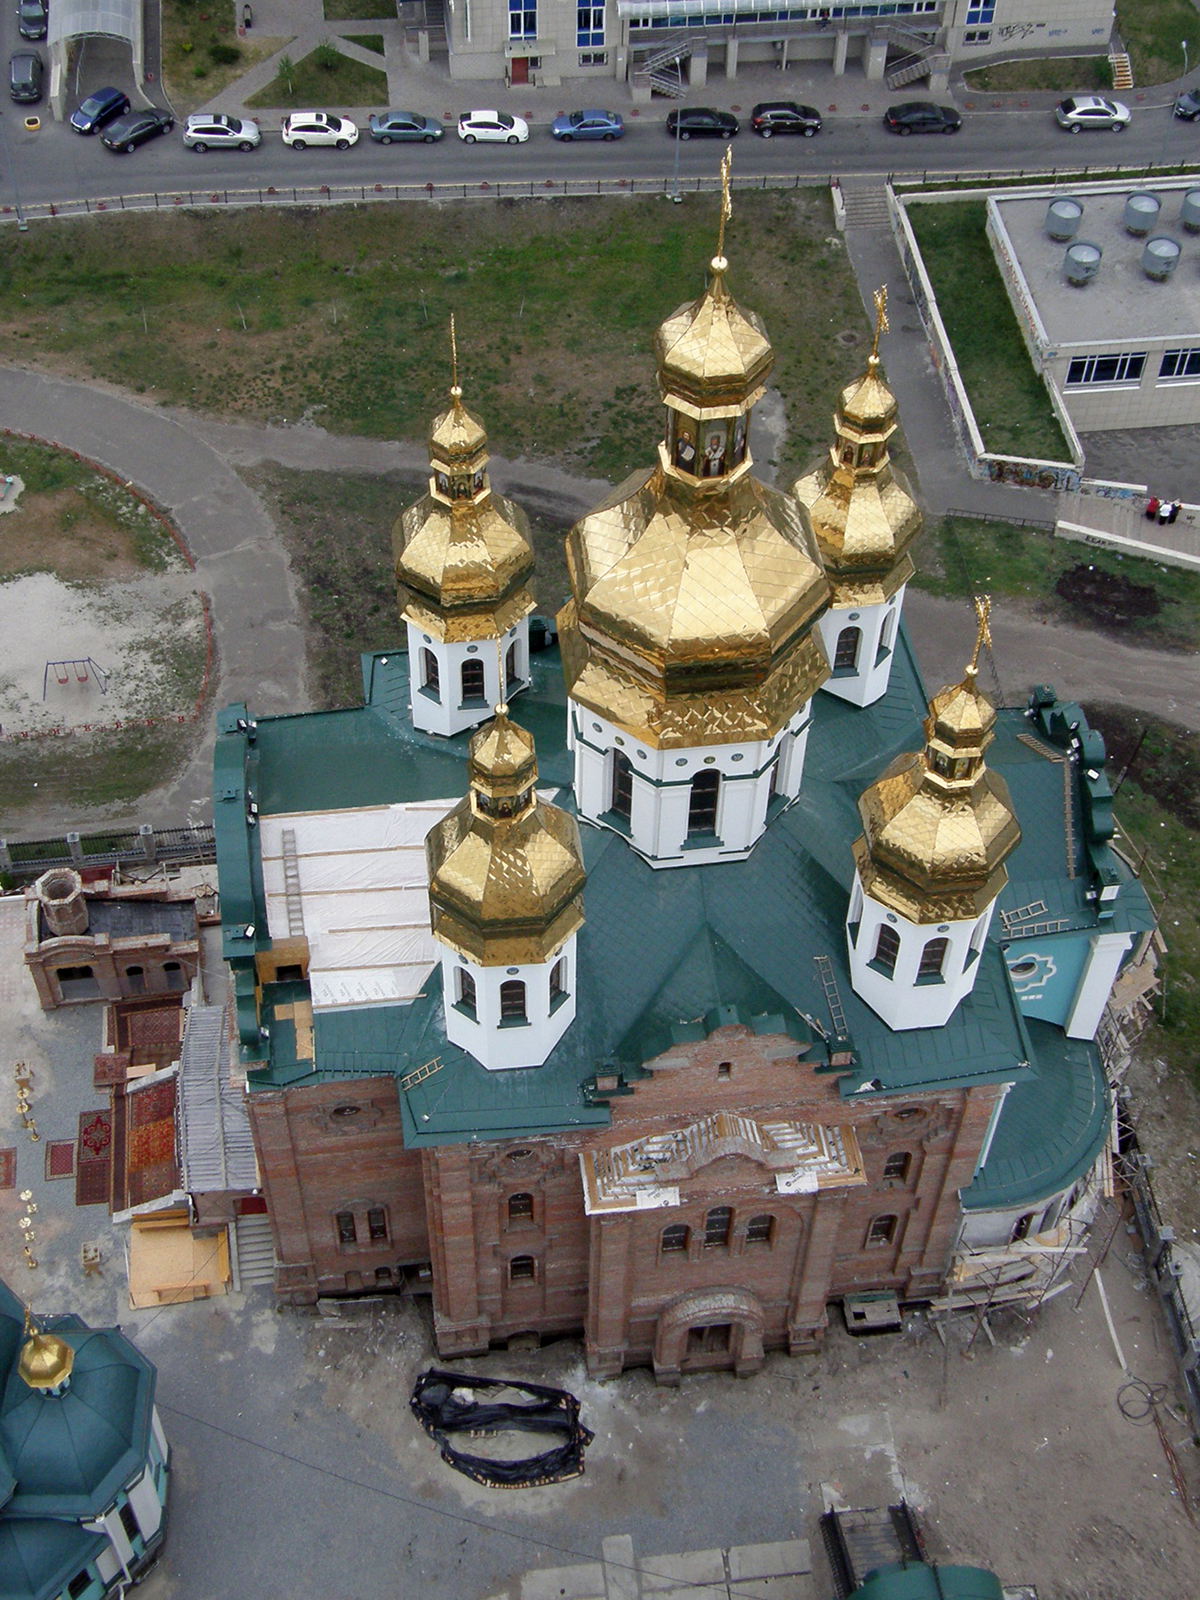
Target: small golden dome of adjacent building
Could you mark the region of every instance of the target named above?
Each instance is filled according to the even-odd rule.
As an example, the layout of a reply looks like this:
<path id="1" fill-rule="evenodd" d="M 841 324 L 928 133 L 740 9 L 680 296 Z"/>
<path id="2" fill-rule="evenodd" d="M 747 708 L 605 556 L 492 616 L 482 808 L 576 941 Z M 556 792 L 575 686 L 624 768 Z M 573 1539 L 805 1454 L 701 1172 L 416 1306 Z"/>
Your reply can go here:
<path id="1" fill-rule="evenodd" d="M 842 389 L 834 416 L 835 442 L 820 467 L 796 480 L 792 492 L 810 514 L 814 532 L 833 592 L 831 605 L 837 609 L 877 605 L 887 601 L 914 575 L 909 549 L 921 527 L 921 516 L 906 480 L 892 465 L 887 444 L 897 427 L 897 401 L 880 374 L 877 340 L 887 328 L 883 290 L 876 297 L 878 312 L 875 339 L 865 373 Z"/>
<path id="2" fill-rule="evenodd" d="M 465 958 L 485 967 L 545 963 L 583 923 L 582 896 L 585 878 L 578 824 L 568 813 L 537 798 L 534 788 L 537 772 L 533 740 L 527 731 L 510 721 L 502 705 L 493 720 L 473 734 L 468 754 L 469 793 L 429 834 L 426 841 L 432 926 L 435 936 Z"/>
<path id="3" fill-rule="evenodd" d="M 430 475 L 428 491 L 397 518 L 392 530 L 396 591 L 401 618 L 435 640 L 451 642 L 501 637 L 536 608 L 529 581 L 535 568 L 528 521 L 520 506 L 491 492 L 487 471 L 486 432 L 463 406 L 455 369 L 450 407 L 437 417 L 430 431 Z"/>
<path id="4" fill-rule="evenodd" d="M 29 1333 L 18 1356 L 17 1371 L 28 1387 L 41 1391 L 49 1391 L 57 1388 L 69 1379 L 74 1363 L 74 1351 L 64 1340 L 52 1333 L 38 1331 L 26 1322 Z"/>
<path id="5" fill-rule="evenodd" d="M 987 630 L 987 607 L 980 605 L 980 637 L 961 683 L 942 690 L 930 703 L 924 750 L 898 757 L 858 800 L 864 832 L 853 848 L 864 891 L 911 922 L 923 924 L 977 917 L 993 902 L 1008 880 L 1004 862 L 1022 837 L 1003 778 L 987 769 L 983 754 L 993 738 L 995 710 L 976 682 L 978 653 Z"/>

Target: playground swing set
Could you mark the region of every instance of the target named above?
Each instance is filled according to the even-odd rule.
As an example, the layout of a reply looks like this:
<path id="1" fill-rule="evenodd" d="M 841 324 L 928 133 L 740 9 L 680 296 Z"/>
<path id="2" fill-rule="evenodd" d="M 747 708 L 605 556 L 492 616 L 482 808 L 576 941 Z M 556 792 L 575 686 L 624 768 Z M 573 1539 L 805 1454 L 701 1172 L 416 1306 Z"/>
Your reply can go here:
<path id="1" fill-rule="evenodd" d="M 60 687 L 67 687 L 73 678 L 78 685 L 87 685 L 90 677 L 94 678 L 102 694 L 106 694 L 108 672 L 90 657 L 80 659 L 48 660 L 45 665 L 43 683 L 43 701 L 46 701 L 51 672 L 53 672 L 55 681 Z"/>

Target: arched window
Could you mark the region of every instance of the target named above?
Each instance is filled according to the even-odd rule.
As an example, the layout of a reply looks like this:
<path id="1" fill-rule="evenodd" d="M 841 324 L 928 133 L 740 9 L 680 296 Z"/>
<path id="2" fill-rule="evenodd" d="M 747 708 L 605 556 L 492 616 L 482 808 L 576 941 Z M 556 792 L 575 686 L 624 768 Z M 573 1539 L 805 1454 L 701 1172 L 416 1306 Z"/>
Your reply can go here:
<path id="1" fill-rule="evenodd" d="M 519 683 L 518 672 L 518 647 L 515 640 L 507 650 L 505 660 L 505 679 L 506 695 Z"/>
<path id="2" fill-rule="evenodd" d="M 890 979 L 893 975 L 900 948 L 900 939 L 895 930 L 887 924 L 881 924 L 878 930 L 875 952 L 872 964 Z"/>
<path id="3" fill-rule="evenodd" d="M 706 1214 L 704 1241 L 706 1248 L 724 1247 L 728 1246 L 732 1222 L 732 1208 L 725 1206 L 711 1208 Z"/>
<path id="4" fill-rule="evenodd" d="M 746 1234 L 746 1241 L 747 1245 L 760 1244 L 770 1244 L 773 1238 L 775 1219 L 773 1215 L 765 1214 L 752 1217 L 747 1225 Z"/>
<path id="5" fill-rule="evenodd" d="M 357 1239 L 356 1222 L 353 1212 L 345 1211 L 336 1214 L 336 1226 L 338 1241 L 342 1246 L 355 1244 Z"/>
<path id="6" fill-rule="evenodd" d="M 476 984 L 473 975 L 464 969 L 457 969 L 458 1007 L 474 1020 L 477 1016 Z"/>
<path id="7" fill-rule="evenodd" d="M 1035 1217 L 1035 1213 L 1027 1213 L 1018 1218 L 1011 1231 L 1010 1238 L 1010 1243 L 1017 1243 L 1026 1239 L 1032 1230 Z"/>
<path id="8" fill-rule="evenodd" d="M 562 957 L 555 962 L 551 970 L 549 982 L 549 995 L 551 1012 L 567 998 L 566 986 L 566 958 Z"/>
<path id="9" fill-rule="evenodd" d="M 381 1243 L 386 1243 L 389 1237 L 389 1233 L 386 1212 L 383 1207 L 370 1207 L 367 1211 L 367 1218 L 369 1237 L 372 1242 Z"/>
<path id="10" fill-rule="evenodd" d="M 689 1243 L 690 1229 L 685 1223 L 673 1223 L 664 1228 L 660 1236 L 660 1250 L 662 1254 L 686 1252 Z"/>
<path id="11" fill-rule="evenodd" d="M 500 985 L 500 1001 L 501 1023 L 523 1023 L 527 1021 L 526 1004 L 526 986 L 522 980 L 507 980 Z"/>
<path id="12" fill-rule="evenodd" d="M 463 704 L 483 702 L 486 698 L 484 668 L 483 662 L 478 659 L 469 659 L 463 663 L 461 671 L 462 697 Z"/>
<path id="13" fill-rule="evenodd" d="M 440 674 L 438 660 L 434 652 L 427 648 L 423 648 L 421 653 L 422 667 L 422 687 L 427 694 L 440 702 Z"/>
<path id="14" fill-rule="evenodd" d="M 631 819 L 633 768 L 628 758 L 621 750 L 613 754 L 611 806 L 612 812 L 626 820 Z"/>
<path id="15" fill-rule="evenodd" d="M 163 971 L 167 989 L 173 991 L 181 990 L 185 987 L 183 971 L 180 962 L 164 962 Z"/>
<path id="16" fill-rule="evenodd" d="M 877 1247 L 889 1245 L 894 1239 L 897 1227 L 897 1216 L 890 1214 L 873 1218 L 869 1228 L 866 1241 L 867 1247 Z"/>
<path id="17" fill-rule="evenodd" d="M 125 969 L 125 976 L 130 994 L 139 994 L 144 993 L 146 988 L 144 970 L 142 966 L 132 965 Z"/>
<path id="18" fill-rule="evenodd" d="M 884 1167 L 883 1175 L 884 1181 L 907 1181 L 911 1165 L 911 1154 L 905 1151 L 891 1153 L 887 1156 Z"/>
<path id="19" fill-rule="evenodd" d="M 534 1257 L 527 1255 L 513 1257 L 509 1262 L 509 1283 L 515 1283 L 523 1281 L 534 1281 L 536 1277 L 536 1266 Z"/>
<path id="20" fill-rule="evenodd" d="M 715 836 L 718 800 L 721 778 L 717 771 L 710 769 L 697 774 L 691 784 L 688 819 L 688 836 L 711 834 Z"/>
<path id="21" fill-rule="evenodd" d="M 862 630 L 856 626 L 848 626 L 840 631 L 836 642 L 833 669 L 834 673 L 852 673 L 856 671 L 862 635 Z"/>
<path id="22" fill-rule="evenodd" d="M 508 1222 L 532 1222 L 534 1218 L 534 1202 L 532 1194 L 522 1192 L 510 1196 L 508 1200 Z"/>
<path id="23" fill-rule="evenodd" d="M 944 961 L 949 948 L 949 940 L 944 937 L 936 937 L 927 941 L 922 949 L 916 981 L 928 983 L 942 981 Z"/>

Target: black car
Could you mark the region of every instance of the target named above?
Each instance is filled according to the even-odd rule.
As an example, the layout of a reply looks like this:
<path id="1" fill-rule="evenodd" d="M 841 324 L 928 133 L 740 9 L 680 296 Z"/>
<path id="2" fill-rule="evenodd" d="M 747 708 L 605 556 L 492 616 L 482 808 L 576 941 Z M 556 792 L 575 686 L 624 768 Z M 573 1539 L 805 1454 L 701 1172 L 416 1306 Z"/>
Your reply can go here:
<path id="1" fill-rule="evenodd" d="M 726 112 L 708 108 L 672 109 L 666 120 L 666 131 L 670 137 L 685 140 L 694 137 L 716 137 L 730 139 L 739 132 L 739 123 L 736 117 Z"/>
<path id="2" fill-rule="evenodd" d="M 19 35 L 23 38 L 33 40 L 41 40 L 46 37 L 48 21 L 46 0 L 20 0 L 17 10 Z"/>
<path id="3" fill-rule="evenodd" d="M 41 100 L 45 67 L 40 55 L 31 51 L 19 51 L 12 56 L 9 63 L 10 93 L 12 100 L 19 103 L 32 103 Z"/>
<path id="4" fill-rule="evenodd" d="M 883 120 L 886 129 L 903 136 L 919 133 L 955 133 L 962 127 L 962 118 L 954 108 L 938 106 L 928 102 L 910 102 L 890 107 L 885 111 Z"/>
<path id="5" fill-rule="evenodd" d="M 119 116 L 108 123 L 100 132 L 101 143 L 113 151 L 132 152 L 136 147 L 153 137 L 170 132 L 174 125 L 174 116 L 169 112 L 156 107 Z"/>
<path id="6" fill-rule="evenodd" d="M 1177 96 L 1173 105 L 1174 115 L 1187 120 L 1196 120 L 1200 115 L 1200 89 L 1194 89 L 1182 93 Z"/>
<path id="7" fill-rule="evenodd" d="M 86 98 L 71 116 L 70 125 L 78 133 L 88 135 L 98 132 L 106 123 L 130 110 L 130 101 L 127 95 L 114 87 L 105 87 L 94 92 Z"/>
<path id="8" fill-rule="evenodd" d="M 775 135 L 793 134 L 811 138 L 822 129 L 822 120 L 817 108 L 789 101 L 762 102 L 753 107 L 751 115 L 751 126 L 754 132 L 767 139 Z"/>

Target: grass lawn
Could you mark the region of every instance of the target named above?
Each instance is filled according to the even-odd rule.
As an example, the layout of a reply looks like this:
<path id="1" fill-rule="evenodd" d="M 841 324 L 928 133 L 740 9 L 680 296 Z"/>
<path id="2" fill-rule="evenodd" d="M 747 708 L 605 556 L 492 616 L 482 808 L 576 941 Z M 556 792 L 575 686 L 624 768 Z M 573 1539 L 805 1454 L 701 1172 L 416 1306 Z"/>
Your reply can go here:
<path id="1" fill-rule="evenodd" d="M 356 44 L 364 49 L 369 50 L 382 56 L 385 54 L 385 49 L 383 36 L 378 34 L 356 35 L 345 34 L 341 36 L 348 41 Z"/>
<path id="2" fill-rule="evenodd" d="M 966 73 L 964 79 L 967 89 L 978 92 L 1046 91 L 1057 92 L 1085 91 L 1089 92 L 1110 91 L 1112 87 L 1112 74 L 1107 55 L 1080 57 L 1051 57 L 1035 60 L 1001 62 Z"/>
<path id="3" fill-rule="evenodd" d="M 975 201 L 944 204 L 910 205 L 908 213 L 985 447 L 996 453 L 1060 461 L 1071 459 L 1043 381 L 1033 368 L 985 233 L 986 205 Z"/>
<path id="4" fill-rule="evenodd" d="M 216 95 L 258 62 L 284 46 L 286 38 L 256 37 L 252 32 L 241 39 L 236 33 L 234 5 L 225 0 L 203 7 L 198 0 L 162 0 L 162 68 L 165 88 L 177 115 L 184 116 Z"/>
<path id="5" fill-rule="evenodd" d="M 675 207 L 661 199 L 544 201 L 398 208 L 382 204 L 304 212 L 119 216 L 32 225 L 27 235 L 8 232 L 0 245 L 0 324 L 13 360 L 136 388 L 160 400 L 226 415 L 295 421 L 305 414 L 334 431 L 422 441 L 448 386 L 448 317 L 457 313 L 461 379 L 497 453 L 560 459 L 566 468 L 616 480 L 651 459 L 662 421 L 651 351 L 653 330 L 681 301 L 701 291 L 715 236 L 716 200 L 702 195 Z M 824 190 L 738 194 L 727 238 L 730 290 L 766 321 L 777 359 L 772 380 L 788 405 L 788 432 L 779 481 L 788 482 L 829 441 L 836 390 L 863 368 L 868 343 L 862 304 Z"/>
<path id="6" fill-rule="evenodd" d="M 329 21 L 355 21 L 373 19 L 396 20 L 398 15 L 396 0 L 324 0 L 324 18 Z"/>
<path id="7" fill-rule="evenodd" d="M 328 53 L 318 50 L 294 63 L 286 77 L 282 73 L 245 103 L 252 108 L 303 108 L 377 106 L 385 108 L 389 100 L 386 72 L 352 60 L 332 46 Z"/>
<path id="8" fill-rule="evenodd" d="M 1175 80 L 1183 75 L 1184 62 L 1181 41 L 1187 39 L 1189 63 L 1192 68 L 1200 64 L 1200 16 L 1191 0 L 1116 0 L 1117 27 L 1129 53 L 1135 82 L 1139 88 Z"/>
<path id="9" fill-rule="evenodd" d="M 913 581 L 916 586 L 941 597 L 968 598 L 984 589 L 997 597 L 1027 601 L 1060 621 L 1109 633 L 1132 646 L 1140 644 L 1166 649 L 1200 650 L 1200 573 L 1195 573 L 1009 525 L 964 518 L 943 518 L 940 524 L 926 529 L 929 556 Z"/>
<path id="10" fill-rule="evenodd" d="M 20 819 L 61 805 L 70 809 L 124 807 L 168 781 L 182 768 L 204 718 L 211 715 L 211 708 L 202 708 L 200 721 L 171 727 L 126 729 L 119 732 L 0 743 L 0 813 L 14 830 L 29 831 Z"/>

